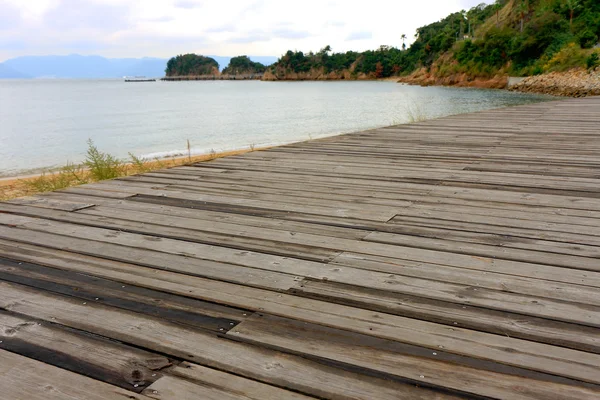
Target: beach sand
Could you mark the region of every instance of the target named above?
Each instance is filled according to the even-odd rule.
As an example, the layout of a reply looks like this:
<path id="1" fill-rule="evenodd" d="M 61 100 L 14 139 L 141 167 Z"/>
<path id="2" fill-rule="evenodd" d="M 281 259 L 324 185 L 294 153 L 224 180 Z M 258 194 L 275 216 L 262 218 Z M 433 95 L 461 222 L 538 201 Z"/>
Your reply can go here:
<path id="1" fill-rule="evenodd" d="M 21 176 L 0 178 L 0 200 L 8 200 L 14 198 L 33 195 L 40 192 L 33 187 L 27 184 L 28 181 L 32 181 L 43 175 L 50 177 L 59 172 L 47 172 L 49 173 Z M 157 161 L 150 161 L 143 163 L 151 170 L 156 170 L 174 167 L 199 162 L 207 162 L 214 159 L 230 156 L 238 155 L 253 151 L 257 151 L 267 149 L 267 147 L 253 149 L 247 149 L 228 151 L 212 154 L 207 154 L 192 156 L 191 159 L 187 156 L 162 159 Z M 127 175 L 134 175 L 133 171 L 132 173 Z"/>

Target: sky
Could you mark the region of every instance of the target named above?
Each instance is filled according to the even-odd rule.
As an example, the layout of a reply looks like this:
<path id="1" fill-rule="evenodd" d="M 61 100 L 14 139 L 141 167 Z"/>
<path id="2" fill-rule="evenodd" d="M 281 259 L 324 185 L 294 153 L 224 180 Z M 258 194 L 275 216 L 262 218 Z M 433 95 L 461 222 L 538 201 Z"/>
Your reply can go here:
<path id="1" fill-rule="evenodd" d="M 453 12 L 468 9 L 488 0 L 374 0 L 368 1 L 338 0 L 50 0 L 0 0 L 0 62 L 21 55 L 64 55 L 68 54 L 101 55 L 107 57 L 157 57 L 166 58 L 183 53 L 232 56 L 245 54 L 259 56 L 280 56 L 288 50 L 317 51 L 328 44 L 336 51 L 376 49 L 381 45 L 402 46 L 401 34 L 405 34 L 411 41 L 417 28 L 438 20 Z"/>

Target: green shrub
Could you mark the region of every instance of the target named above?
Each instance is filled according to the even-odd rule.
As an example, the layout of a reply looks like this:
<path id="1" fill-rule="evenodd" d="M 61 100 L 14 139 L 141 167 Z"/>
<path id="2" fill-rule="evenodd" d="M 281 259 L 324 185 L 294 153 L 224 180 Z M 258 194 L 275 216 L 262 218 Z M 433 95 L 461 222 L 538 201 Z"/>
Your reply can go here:
<path id="1" fill-rule="evenodd" d="M 67 165 L 61 168 L 58 172 L 49 174 L 43 173 L 34 179 L 23 181 L 30 191 L 37 192 L 45 192 L 58 190 L 81 184 L 88 183 L 88 178 L 84 170 L 81 166 L 70 163 L 67 163 Z"/>
<path id="2" fill-rule="evenodd" d="M 583 67 L 586 63 L 586 57 L 580 46 L 574 43 L 570 43 L 554 55 L 545 66 L 545 71 L 556 71 L 561 72 L 576 67 Z"/>
<path id="3" fill-rule="evenodd" d="M 91 139 L 87 140 L 88 146 L 86 157 L 84 164 L 88 169 L 90 174 L 94 180 L 100 181 L 101 180 L 112 179 L 124 175 L 125 164 L 123 162 L 109 154 L 100 152 Z"/>
<path id="4" fill-rule="evenodd" d="M 599 66 L 600 66 L 600 55 L 598 51 L 594 51 L 586 60 L 586 64 L 588 69 L 593 69 Z"/>
<path id="5" fill-rule="evenodd" d="M 581 32 L 578 36 L 579 43 L 582 48 L 592 48 L 598 41 L 598 37 L 593 31 L 589 29 L 585 29 L 585 30 Z"/>

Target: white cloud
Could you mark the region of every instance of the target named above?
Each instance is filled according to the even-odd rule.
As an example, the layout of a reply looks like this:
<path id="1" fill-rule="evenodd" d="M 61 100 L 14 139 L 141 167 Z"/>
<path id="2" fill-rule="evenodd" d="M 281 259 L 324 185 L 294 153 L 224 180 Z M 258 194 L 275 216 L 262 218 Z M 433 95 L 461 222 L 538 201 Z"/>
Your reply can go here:
<path id="1" fill-rule="evenodd" d="M 137 57 L 142 56 L 168 57 L 181 52 L 222 55 L 250 54 L 279 56 L 289 49 L 316 51 L 328 44 L 336 51 L 376 49 L 381 45 L 401 46 L 400 36 L 405 33 L 411 40 L 417 28 L 440 19 L 451 13 L 475 6 L 482 1 L 465 0 L 377 1 L 366 2 L 334 0 L 305 0 L 297 3 L 278 0 L 231 0 L 224 2 L 202 0 L 0 0 L 0 10 L 9 10 L 15 21 L 0 31 L 0 60 L 24 54 L 66 54 L 74 52 L 120 57 L 125 56 Z M 1 43 L 19 44 L 5 47 Z"/>

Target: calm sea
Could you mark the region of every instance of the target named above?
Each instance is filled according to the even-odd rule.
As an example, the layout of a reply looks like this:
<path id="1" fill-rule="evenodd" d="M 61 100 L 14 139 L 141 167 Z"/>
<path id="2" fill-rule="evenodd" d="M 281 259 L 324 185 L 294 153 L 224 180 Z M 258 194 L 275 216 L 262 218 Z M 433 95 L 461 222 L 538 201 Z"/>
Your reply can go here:
<path id="1" fill-rule="evenodd" d="M 428 118 L 540 101 L 549 98 L 502 91 L 406 86 L 391 82 L 267 82 L 254 81 L 234 82 L 229 81 L 128 83 L 118 80 L 0 80 L 0 177 L 34 172 L 70 162 L 79 162 L 84 159 L 87 139 L 91 138 L 101 150 L 119 157 L 127 157 L 128 151 L 148 159 L 186 153 L 186 139 L 190 141 L 194 154 L 266 145 L 281 144 L 406 122 L 410 113 L 425 114 Z"/>

